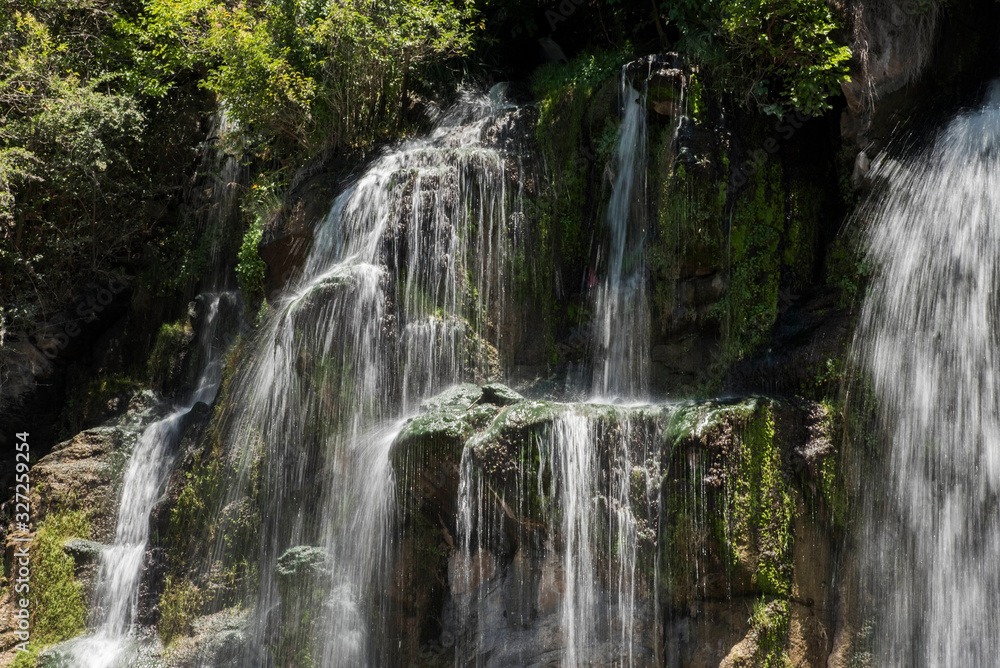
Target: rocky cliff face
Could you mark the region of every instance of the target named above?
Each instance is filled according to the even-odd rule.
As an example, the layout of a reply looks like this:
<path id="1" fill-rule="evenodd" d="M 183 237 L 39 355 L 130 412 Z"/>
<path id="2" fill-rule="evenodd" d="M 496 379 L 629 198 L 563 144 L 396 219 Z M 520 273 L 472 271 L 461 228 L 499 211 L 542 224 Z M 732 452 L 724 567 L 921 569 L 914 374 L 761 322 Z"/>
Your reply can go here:
<path id="1" fill-rule="evenodd" d="M 778 665 L 786 657 L 795 665 L 826 666 L 837 630 L 846 623 L 837 617 L 832 546 L 844 523 L 845 500 L 831 415 L 821 404 L 753 399 L 628 408 L 590 404 L 561 404 L 526 400 L 500 386 L 463 386 L 427 402 L 427 412 L 407 422 L 397 438 L 392 455 L 406 520 L 395 580 L 401 588 L 394 594 L 404 635 L 402 663 L 427 666 L 460 664 L 494 666 L 545 665 L 566 660 L 566 614 L 575 603 L 572 564 L 588 550 L 567 534 L 574 471 L 559 467 L 560 457 L 584 457 L 587 447 L 594 450 L 598 492 L 587 516 L 611 536 L 611 553 L 595 553 L 593 592 L 599 614 L 585 643 L 587 662 L 610 666 L 622 652 L 621 624 L 628 624 L 634 665 L 725 666 Z M 587 423 L 590 442 L 559 437 L 560 421 L 574 415 Z M 629 480 L 625 495 L 613 487 L 621 474 Z"/>

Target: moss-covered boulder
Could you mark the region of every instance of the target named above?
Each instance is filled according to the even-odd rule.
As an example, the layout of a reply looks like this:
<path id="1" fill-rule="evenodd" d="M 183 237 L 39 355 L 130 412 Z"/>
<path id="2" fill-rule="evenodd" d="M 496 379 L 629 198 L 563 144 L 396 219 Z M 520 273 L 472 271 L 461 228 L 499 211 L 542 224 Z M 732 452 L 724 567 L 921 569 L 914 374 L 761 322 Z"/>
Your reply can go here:
<path id="1" fill-rule="evenodd" d="M 428 400 L 422 406 L 424 413 L 407 421 L 392 446 L 390 457 L 400 483 L 399 492 L 400 498 L 419 504 L 425 501 L 453 512 L 459 477 L 459 465 L 465 444 L 479 426 L 490 420 L 499 408 L 494 405 L 482 402 L 483 392 L 478 386 L 468 384 L 455 386 Z"/>
<path id="2" fill-rule="evenodd" d="M 665 434 L 667 457 L 661 491 L 662 505 L 659 544 L 662 568 L 660 585 L 668 628 L 686 628 L 687 640 L 676 639 L 668 651 L 678 655 L 677 666 L 703 665 L 705 661 L 732 666 L 782 665 L 790 656 L 815 662 L 828 656 L 835 622 L 830 609 L 831 548 L 837 517 L 830 505 L 835 494 L 823 495 L 822 486 L 836 487 L 837 481 L 823 482 L 824 461 L 834 461 L 829 422 L 817 418 L 825 411 L 817 404 L 752 398 L 725 402 L 704 402 L 681 406 L 671 415 Z M 755 611 L 746 624 L 728 614 L 739 599 Z"/>

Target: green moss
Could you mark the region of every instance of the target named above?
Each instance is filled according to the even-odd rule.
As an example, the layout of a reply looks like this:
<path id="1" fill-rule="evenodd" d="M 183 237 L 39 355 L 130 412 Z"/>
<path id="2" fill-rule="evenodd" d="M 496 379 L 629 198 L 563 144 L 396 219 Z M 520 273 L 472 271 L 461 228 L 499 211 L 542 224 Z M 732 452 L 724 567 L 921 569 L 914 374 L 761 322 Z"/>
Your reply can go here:
<path id="1" fill-rule="evenodd" d="M 213 420 L 205 430 L 198 445 L 183 463 L 185 470 L 179 492 L 172 506 L 165 536 L 154 536 L 154 542 L 167 546 L 168 572 L 177 587 L 186 587 L 185 579 L 190 579 L 204 591 L 212 591 L 213 604 L 225 606 L 239 603 L 243 592 L 252 589 L 259 575 L 256 564 L 247 559 L 256 545 L 261 521 L 259 506 L 262 456 L 259 438 L 252 434 L 244 434 L 245 459 L 241 462 L 229 461 L 223 454 L 221 425 L 227 420 L 225 396 L 221 394 Z M 223 561 L 218 561 L 210 552 L 211 547 L 220 543 L 225 545 Z M 237 497 L 226 497 L 223 492 L 236 487 L 242 494 Z M 211 564 L 200 570 L 191 567 L 198 564 Z"/>
<path id="2" fill-rule="evenodd" d="M 823 219 L 824 192 L 818 185 L 798 179 L 791 179 L 787 200 L 787 225 L 782 252 L 782 262 L 785 273 L 788 277 L 791 288 L 795 293 L 813 283 L 813 278 L 818 254 L 819 234 Z"/>
<path id="3" fill-rule="evenodd" d="M 85 630 L 88 608 L 82 585 L 74 579 L 75 565 L 73 559 L 65 553 L 63 546 L 68 538 L 90 538 L 90 525 L 85 511 L 51 511 L 41 523 L 30 548 L 31 560 L 31 575 L 30 579 L 32 608 L 31 626 L 32 630 L 32 644 L 36 650 L 75 637 Z M 34 665 L 34 657 L 22 654 L 17 658 L 24 666 Z"/>
<path id="4" fill-rule="evenodd" d="M 617 117 L 612 113 L 618 94 L 618 71 L 627 59 L 623 53 L 600 53 L 582 56 L 564 64 L 553 63 L 539 69 L 531 80 L 540 116 L 536 128 L 536 139 L 545 166 L 536 197 L 526 202 L 524 212 L 531 225 L 522 247 L 531 250 L 518 252 L 513 259 L 513 290 L 521 303 L 534 303 L 544 318 L 544 324 L 535 329 L 544 340 L 547 363 L 552 364 L 559 362 L 555 332 L 571 322 L 565 303 L 556 299 L 558 280 L 575 281 L 588 269 L 590 230 L 602 208 L 603 191 L 594 187 L 613 153 L 617 134 Z"/>
<path id="5" fill-rule="evenodd" d="M 166 383 L 177 378 L 183 370 L 179 366 L 179 358 L 184 347 L 193 338 L 193 332 L 189 322 L 185 318 L 172 323 L 164 323 L 159 330 L 154 346 L 150 353 L 147 369 L 153 388 L 161 387 Z"/>
<path id="6" fill-rule="evenodd" d="M 757 645 L 752 665 L 761 668 L 790 668 L 791 663 L 787 650 L 790 622 L 789 604 L 787 600 L 773 600 L 769 602 L 766 598 L 762 597 L 755 602 L 750 620 L 752 631 L 756 633 Z"/>
<path id="7" fill-rule="evenodd" d="M 780 250 L 786 214 L 780 164 L 773 163 L 756 170 L 751 186 L 736 201 L 729 237 L 730 287 L 726 297 L 716 306 L 716 314 L 723 326 L 724 341 L 721 354 L 716 364 L 723 369 L 750 354 L 768 338 L 777 316 L 778 308 L 778 291 L 782 265 Z"/>
<path id="8" fill-rule="evenodd" d="M 30 643 L 28 652 L 22 652 L 18 651 L 14 660 L 10 665 L 13 668 L 36 668 L 38 660 L 42 647 L 36 643 Z"/>
<path id="9" fill-rule="evenodd" d="M 695 123 L 700 124 L 705 123 L 707 111 L 701 79 L 697 74 L 692 74 L 687 85 L 686 94 L 687 111 L 688 115 Z"/>
<path id="10" fill-rule="evenodd" d="M 157 628 L 165 645 L 169 644 L 175 638 L 189 634 L 191 629 L 191 622 L 200 611 L 202 602 L 201 592 L 196 586 L 174 575 L 168 575 L 160 599 L 160 611 L 161 615 Z"/>
<path id="11" fill-rule="evenodd" d="M 757 591 L 774 596 L 789 596 L 791 587 L 792 525 L 795 515 L 795 505 L 792 490 L 781 470 L 781 453 L 774 440 L 775 433 L 772 407 L 769 403 L 760 402 L 742 430 L 739 451 L 732 466 L 727 492 L 727 504 L 730 514 L 729 520 L 728 545 L 733 564 L 753 565 L 751 582 Z"/>
<path id="12" fill-rule="evenodd" d="M 604 53 L 583 54 L 567 63 L 551 63 L 540 68 L 533 77 L 532 88 L 537 100 L 540 114 L 537 135 L 538 142 L 547 158 L 556 160 L 560 165 L 573 158 L 579 148 L 586 114 L 592 97 L 608 84 L 608 80 L 615 76 L 626 60 L 622 53 Z"/>
<path id="13" fill-rule="evenodd" d="M 683 607 L 700 585 L 696 573 L 725 573 L 736 589 L 747 589 L 772 597 L 786 598 L 791 591 L 793 522 L 796 514 L 793 482 L 782 470 L 782 449 L 775 436 L 774 404 L 758 398 L 732 403 L 705 403 L 683 406 L 672 413 L 664 428 L 664 440 L 671 453 L 661 492 L 662 500 L 660 529 L 661 581 L 670 604 Z"/>
<path id="14" fill-rule="evenodd" d="M 651 243 L 647 244 L 647 262 L 655 288 L 652 297 L 652 312 L 660 315 L 660 329 L 665 331 L 675 306 L 676 283 L 684 266 L 717 267 L 724 265 L 725 238 L 721 230 L 727 196 L 725 174 L 715 175 L 709 156 L 685 156 L 680 165 L 672 150 L 673 127 L 665 127 L 656 142 L 658 157 L 653 178 L 657 215 L 657 232 Z"/>

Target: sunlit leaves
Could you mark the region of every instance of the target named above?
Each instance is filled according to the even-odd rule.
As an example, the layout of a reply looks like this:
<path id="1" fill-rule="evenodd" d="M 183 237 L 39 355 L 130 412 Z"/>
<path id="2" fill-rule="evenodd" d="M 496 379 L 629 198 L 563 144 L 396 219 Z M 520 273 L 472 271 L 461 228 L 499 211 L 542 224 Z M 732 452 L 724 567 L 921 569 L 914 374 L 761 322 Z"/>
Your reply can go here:
<path id="1" fill-rule="evenodd" d="M 730 79 L 745 101 L 754 102 L 766 113 L 778 115 L 793 111 L 815 116 L 830 108 L 828 99 L 848 77 L 849 48 L 836 43 L 831 35 L 837 26 L 826 3 L 822 0 L 678 0 L 664 6 L 667 17 L 682 31 L 681 49 L 717 66 L 718 71 Z"/>

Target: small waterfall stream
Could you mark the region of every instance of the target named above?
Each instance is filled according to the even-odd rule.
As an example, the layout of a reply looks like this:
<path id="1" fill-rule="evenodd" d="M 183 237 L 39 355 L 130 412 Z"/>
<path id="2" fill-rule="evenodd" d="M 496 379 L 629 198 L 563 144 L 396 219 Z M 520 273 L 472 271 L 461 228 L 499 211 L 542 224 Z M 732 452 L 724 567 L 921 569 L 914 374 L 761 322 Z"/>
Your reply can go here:
<path id="1" fill-rule="evenodd" d="M 1000 596 L 1000 405 L 996 380 L 1000 376 L 998 286 L 1000 282 L 996 250 L 1000 245 L 1000 85 L 993 83 L 981 108 L 964 112 L 951 120 L 931 146 L 907 161 L 882 165 L 880 175 L 888 183 L 869 238 L 869 258 L 876 269 L 875 280 L 864 304 L 854 344 L 855 354 L 869 375 L 888 443 L 884 472 L 873 491 L 862 547 L 878 666 L 995 666 L 1000 655 L 1000 617 L 993 613 Z"/>
<path id="2" fill-rule="evenodd" d="M 596 576 L 593 551 L 595 538 L 592 534 L 592 507 L 596 499 L 595 486 L 598 470 L 594 435 L 587 418 L 577 415 L 570 415 L 556 421 L 553 427 L 551 449 L 554 478 L 557 482 L 562 511 L 563 565 L 566 592 L 561 611 L 561 619 L 566 637 L 566 649 L 562 664 L 569 666 L 581 665 L 586 657 L 586 646 L 596 638 L 595 604 L 596 600 L 595 584 Z"/>
<path id="3" fill-rule="evenodd" d="M 458 520 L 459 550 L 450 568 L 461 627 L 456 656 L 457 665 L 492 666 L 525 665 L 541 653 L 549 665 L 646 666 L 654 663 L 658 621 L 650 601 L 655 585 L 654 537 L 658 502 L 659 436 L 671 412 L 671 407 L 615 407 L 592 404 L 557 404 L 551 424 L 520 452 L 527 459 L 536 450 L 539 469 L 531 476 L 527 465 L 514 475 L 514 482 L 498 502 L 497 483 L 480 459 L 488 456 L 488 443 L 473 438 L 466 447 L 462 459 Z M 544 530 L 526 529 L 511 539 L 510 515 L 529 515 L 521 527 L 545 526 Z M 496 555 L 515 550 L 511 565 L 500 564 Z M 523 621 L 511 623 L 515 609 Z"/>
<path id="4" fill-rule="evenodd" d="M 526 660 L 522 648 L 552 647 L 551 660 L 558 665 L 647 665 L 650 629 L 637 619 L 649 619 L 648 611 L 639 611 L 639 514 L 648 516 L 649 507 L 635 508 L 635 488 L 645 489 L 654 476 L 644 467 L 653 443 L 628 411 L 615 412 L 614 428 L 608 428 L 607 416 L 597 417 L 607 406 L 566 406 L 566 413 L 555 418 L 548 437 L 538 444 L 540 461 L 537 481 L 518 483 L 518 499 L 505 501 L 517 507 L 527 503 L 534 487 L 541 494 L 548 537 L 546 545 L 536 545 L 537 538 L 524 537 L 514 559 L 518 575 L 505 584 L 500 567 L 489 555 L 505 531 L 506 516 L 485 499 L 497 493 L 480 478 L 471 456 L 475 443 L 467 445 L 461 468 L 458 529 L 461 558 L 452 568 L 461 618 L 469 620 L 457 643 L 457 665 L 504 666 Z M 594 324 L 595 359 L 592 392 L 598 401 L 644 398 L 648 390 L 649 323 L 644 255 L 646 215 L 646 99 L 623 67 L 620 93 L 621 119 L 617 135 L 612 190 L 605 217 L 610 236 L 604 252 L 608 272 L 596 292 Z M 535 623 L 547 631 L 510 632 L 498 614 L 504 609 L 497 592 L 514 586 L 520 599 L 529 596 L 531 573 L 541 569 L 542 580 L 561 583 L 558 614 Z M 645 451 L 637 456 L 636 443 Z"/>
<path id="5" fill-rule="evenodd" d="M 632 80 L 623 67 L 621 78 L 620 102 L 622 113 L 615 154 L 615 176 L 605 218 L 610 235 L 607 251 L 607 273 L 598 290 L 595 307 L 595 343 L 596 349 L 593 393 L 598 397 L 642 397 L 648 390 L 649 315 L 646 294 L 646 274 L 643 248 L 646 232 L 646 147 L 647 139 L 645 82 L 642 94 L 634 88 Z"/>
<path id="6" fill-rule="evenodd" d="M 175 452 L 191 412 L 197 403 L 212 403 L 219 386 L 223 365 L 225 317 L 233 313 L 240 297 L 234 292 L 204 293 L 199 297 L 205 309 L 199 333 L 199 351 L 202 367 L 194 391 L 185 403 L 172 409 L 166 416 L 146 427 L 134 448 L 124 473 L 114 543 L 102 551 L 95 593 L 95 630 L 93 634 L 73 642 L 64 650 L 69 664 L 83 668 L 103 668 L 134 665 L 137 659 L 136 648 L 131 641 L 137 611 L 139 587 L 144 557 L 149 541 L 149 516 L 161 497 L 172 469 Z"/>

